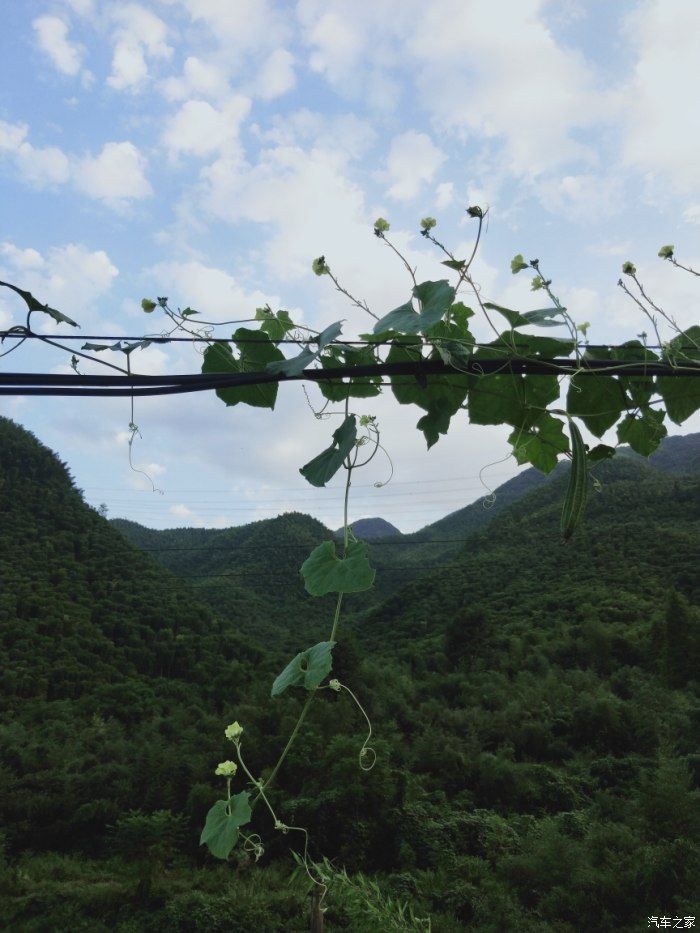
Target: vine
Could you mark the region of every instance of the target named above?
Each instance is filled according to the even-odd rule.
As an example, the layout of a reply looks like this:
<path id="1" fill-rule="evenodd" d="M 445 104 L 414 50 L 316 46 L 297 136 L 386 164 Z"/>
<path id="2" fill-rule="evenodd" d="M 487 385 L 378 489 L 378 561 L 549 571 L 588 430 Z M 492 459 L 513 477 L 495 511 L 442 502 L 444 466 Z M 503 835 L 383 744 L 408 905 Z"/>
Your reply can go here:
<path id="1" fill-rule="evenodd" d="M 522 313 L 484 299 L 471 271 L 480 244 L 486 212 L 471 206 L 466 212 L 478 225 L 470 255 L 459 259 L 434 236 L 435 218 L 423 218 L 419 233 L 446 257 L 442 263 L 457 280 L 419 281 L 415 270 L 389 237 L 390 225 L 383 217 L 374 222 L 373 233 L 405 267 L 412 287 L 405 303 L 380 317 L 342 283 L 323 255 L 313 261 L 312 269 L 374 323 L 358 340 L 341 340 L 342 321 L 317 332 L 293 321 L 287 311 L 259 307 L 253 317 L 223 323 L 239 325 L 229 341 L 214 337 L 215 322 L 201 319 L 194 309 L 174 310 L 165 297 L 142 300 L 142 310 L 148 315 L 160 308 L 168 321 L 167 331 L 129 343 L 103 344 L 87 342 L 70 359 L 75 373 L 80 359 L 95 361 L 132 379 L 131 354 L 157 341 L 188 339 L 202 355 L 201 370 L 226 406 L 241 404 L 274 409 L 280 381 L 313 377 L 325 401 L 319 410 L 306 398 L 316 419 L 341 418 L 326 448 L 299 469 L 313 487 L 322 487 L 344 470 L 342 542 L 326 541 L 314 548 L 299 569 L 309 595 L 335 595 L 336 603 L 326 639 L 298 653 L 272 682 L 271 697 L 276 700 L 290 691 L 303 691 L 306 699 L 279 757 L 259 776 L 245 764 L 244 727 L 235 721 L 224 730 L 237 759 L 219 762 L 214 773 L 226 781 L 226 794 L 210 808 L 200 840 L 216 858 L 227 859 L 238 842 L 257 860 L 265 851 L 260 834 L 245 832 L 260 804 L 269 812 L 276 832 L 303 834 L 302 864 L 310 879 L 323 890 L 334 873 L 327 861 L 316 863 L 308 857 L 308 831 L 281 820 L 272 797 L 273 785 L 313 705 L 324 690 L 349 695 L 365 719 L 369 732 L 358 753 L 359 768 L 370 771 L 375 761 L 370 720 L 352 688 L 329 676 L 340 635 L 344 595 L 370 590 L 375 578 L 366 543 L 356 538 L 348 515 L 353 474 L 384 450 L 376 417 L 353 410 L 355 403 L 377 397 L 388 383 L 398 404 L 418 406 L 422 413 L 417 424 L 429 448 L 448 432 L 452 419 L 465 411 L 474 425 L 508 425 L 511 456 L 548 474 L 562 458 L 572 461 L 561 519 L 563 541 L 570 540 L 583 516 L 593 466 L 612 457 L 621 443 L 648 457 L 666 434 L 665 417 L 680 425 L 700 407 L 700 325 L 684 329 L 648 295 L 633 263 L 625 262 L 619 285 L 651 324 L 656 342 L 650 345 L 645 332 L 619 346 L 589 344 L 589 322 L 576 322 L 556 295 L 537 258 L 527 262 L 520 253 L 511 262 L 512 274 L 532 271 L 531 290 L 547 295 L 549 306 Z M 28 307 L 26 323 L 8 329 L 0 337 L 15 341 L 4 357 L 32 338 L 71 353 L 64 343 L 33 331 L 32 314 L 47 314 L 60 324 L 76 327 L 76 322 L 13 285 L 0 283 L 16 292 Z M 479 343 L 469 327 L 476 312 L 457 296 L 467 288 L 494 337 Z M 700 273 L 675 258 L 674 246 L 663 246 L 658 256 L 695 277 Z M 585 443 L 581 426 L 598 439 L 616 426 L 617 443 Z M 126 370 L 95 355 L 110 350 L 126 355 Z M 565 337 L 543 335 L 522 329 L 563 327 Z M 129 457 L 135 433 L 132 380 Z M 233 794 L 232 784 L 239 774 L 245 775 L 245 787 Z M 286 356 L 281 347 L 293 347 L 296 355 Z M 231 376 L 228 386 L 216 381 Z"/>

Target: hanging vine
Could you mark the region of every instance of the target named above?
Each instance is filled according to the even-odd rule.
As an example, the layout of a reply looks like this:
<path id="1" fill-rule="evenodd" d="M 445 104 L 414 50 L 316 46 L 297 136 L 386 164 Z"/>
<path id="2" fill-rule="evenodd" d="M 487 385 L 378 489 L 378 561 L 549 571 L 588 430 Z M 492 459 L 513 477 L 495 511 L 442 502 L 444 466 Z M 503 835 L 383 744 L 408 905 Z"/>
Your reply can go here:
<path id="1" fill-rule="evenodd" d="M 311 596 L 337 596 L 326 639 L 296 654 L 271 685 L 271 699 L 282 703 L 288 691 L 302 692 L 306 699 L 280 756 L 258 776 L 245 764 L 245 728 L 236 721 L 224 729 L 236 758 L 219 763 L 214 773 L 225 780 L 226 794 L 209 810 L 200 840 L 216 858 L 227 859 L 238 842 L 257 859 L 264 851 L 260 835 L 246 831 L 260 805 L 269 812 L 275 831 L 303 836 L 302 864 L 314 883 L 325 885 L 331 869 L 308 859 L 308 831 L 286 823 L 272 798 L 274 784 L 311 708 L 325 690 L 348 695 L 365 719 L 368 733 L 358 752 L 359 767 L 369 771 L 377 758 L 369 743 L 373 728 L 358 696 L 331 675 L 334 652 L 341 638 L 344 595 L 369 590 L 375 581 L 367 544 L 355 537 L 348 514 L 353 475 L 383 450 L 377 418 L 364 412 L 365 404 L 383 391 L 382 366 L 396 402 L 421 410 L 417 425 L 430 449 L 448 431 L 453 418 L 466 414 L 472 424 L 508 426 L 510 450 L 516 461 L 549 473 L 562 458 L 572 461 L 561 519 L 563 541 L 570 540 L 584 513 L 592 466 L 613 456 L 618 444 L 627 444 L 640 455 L 651 455 L 666 434 L 665 418 L 682 425 L 700 406 L 700 325 L 684 329 L 649 296 L 632 262 L 625 262 L 620 286 L 652 326 L 654 344 L 643 333 L 619 346 L 592 345 L 588 339 L 589 322 L 576 322 L 554 292 L 539 260 L 516 255 L 511 264 L 513 275 L 531 270 L 533 291 L 547 295 L 548 306 L 522 313 L 484 299 L 471 271 L 481 239 L 486 212 L 471 206 L 466 212 L 478 224 L 470 256 L 459 258 L 434 236 L 435 218 L 423 218 L 420 233 L 446 257 L 442 262 L 454 280 L 418 281 L 417 273 L 390 238 L 390 224 L 381 217 L 374 223 L 374 235 L 404 265 L 411 283 L 406 302 L 381 317 L 342 283 L 323 255 L 313 260 L 312 269 L 372 320 L 371 329 L 356 341 L 341 340 L 342 322 L 332 323 L 320 332 L 294 322 L 286 311 L 258 307 L 254 317 L 223 323 L 240 325 L 225 343 L 214 336 L 215 322 L 203 320 L 194 309 L 174 310 L 165 297 L 143 299 L 142 310 L 149 315 L 160 308 L 169 323 L 167 331 L 130 343 L 102 344 L 87 342 L 70 359 L 75 373 L 80 359 L 88 359 L 132 378 L 132 353 L 151 344 L 187 337 L 202 354 L 201 370 L 226 406 L 244 404 L 273 410 L 281 381 L 303 377 L 315 380 L 325 402 L 319 411 L 306 396 L 316 418 L 339 417 L 328 446 L 299 469 L 313 487 L 323 487 L 341 471 L 345 472 L 342 542 L 326 541 L 314 548 L 299 570 Z M 26 322 L 0 334 L 12 344 L 3 357 L 33 338 L 70 353 L 69 346 L 32 330 L 32 315 L 45 313 L 59 323 L 75 327 L 76 322 L 14 285 L 0 283 L 16 292 L 28 307 Z M 481 314 L 493 336 L 488 342 L 477 342 L 469 326 Z M 661 248 L 659 257 L 693 276 L 699 273 L 676 259 L 673 245 Z M 580 426 L 599 439 L 616 426 L 617 444 L 586 444 Z M 110 350 L 125 355 L 126 369 L 95 355 Z M 541 335 L 524 328 L 561 328 L 566 336 Z M 129 453 L 137 431 L 131 407 Z M 241 776 L 245 786 L 233 793 L 233 782 Z M 230 385 L 218 386 L 222 376 L 232 377 Z M 246 385 L 236 378 L 248 374 Z"/>

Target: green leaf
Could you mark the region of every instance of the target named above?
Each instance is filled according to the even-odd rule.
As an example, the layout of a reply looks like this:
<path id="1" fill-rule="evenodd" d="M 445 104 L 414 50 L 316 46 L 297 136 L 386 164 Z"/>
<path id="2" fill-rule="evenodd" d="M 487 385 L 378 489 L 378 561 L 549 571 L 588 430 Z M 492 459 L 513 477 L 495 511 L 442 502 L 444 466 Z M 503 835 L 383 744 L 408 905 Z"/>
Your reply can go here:
<path id="1" fill-rule="evenodd" d="M 542 413 L 539 409 L 544 408 L 559 397 L 559 386 L 556 376 L 525 376 L 518 374 L 502 374 L 496 373 L 475 378 L 469 390 L 468 406 L 470 422 L 480 424 L 508 424 L 518 428 L 527 429 L 537 422 Z M 481 350 L 473 358 L 481 358 Z M 492 358 L 492 355 L 484 354 L 485 358 Z"/>
<path id="2" fill-rule="evenodd" d="M 567 409 L 570 414 L 579 417 L 590 431 L 599 438 L 619 419 L 621 413 L 628 405 L 621 383 L 613 377 L 596 373 L 579 373 L 571 379 L 567 397 Z"/>
<path id="3" fill-rule="evenodd" d="M 628 443 L 633 450 L 643 456 L 648 456 L 656 450 L 662 440 L 667 434 L 667 429 L 663 424 L 664 412 L 646 408 L 639 417 L 631 415 L 626 416 L 618 427 L 618 438 L 621 443 Z"/>
<path id="4" fill-rule="evenodd" d="M 513 451 L 516 461 L 521 465 L 528 462 L 544 473 L 549 473 L 556 465 L 560 454 L 569 451 L 569 442 L 564 430 L 564 423 L 546 412 L 529 428 L 522 431 L 518 429 L 514 430 L 509 437 L 509 442 L 513 447 Z"/>
<path id="5" fill-rule="evenodd" d="M 410 301 L 390 312 L 378 321 L 374 326 L 373 333 L 378 335 L 390 332 L 395 332 L 405 334 L 419 334 L 421 327 L 421 320 L 420 315 L 416 313 Z"/>
<path id="6" fill-rule="evenodd" d="M 586 448 L 579 430 L 574 421 L 569 421 L 571 436 L 572 462 L 566 496 L 561 516 L 560 526 L 562 535 L 565 541 L 569 539 L 575 530 L 585 510 L 588 488 L 588 469 Z"/>
<path id="7" fill-rule="evenodd" d="M 209 346 L 204 352 L 202 368 L 202 373 L 227 373 L 232 374 L 264 371 L 271 362 L 283 360 L 284 356 L 270 340 L 269 336 L 261 331 L 244 328 L 238 328 L 232 336 L 240 352 L 239 359 L 235 358 L 228 344 L 216 343 Z M 264 384 L 217 389 L 216 394 L 229 406 L 244 403 L 256 407 L 274 408 L 278 390 L 278 384 L 273 382 Z"/>
<path id="8" fill-rule="evenodd" d="M 337 558 L 335 542 L 327 541 L 315 548 L 303 564 L 300 571 L 304 578 L 306 590 L 313 596 L 321 596 L 334 592 L 355 593 L 371 588 L 376 573 L 369 564 L 367 543 L 359 541 L 352 541 L 348 543 L 346 554 L 343 558 Z"/>
<path id="9" fill-rule="evenodd" d="M 500 335 L 496 340 L 481 348 L 477 357 L 481 359 L 492 358 L 504 358 L 508 355 L 516 354 L 521 357 L 537 357 L 549 359 L 568 356 L 574 348 L 574 343 L 571 339 L 567 339 L 530 334 L 525 334 L 513 331 L 507 331 Z"/>
<path id="10" fill-rule="evenodd" d="M 39 312 L 47 314 L 58 323 L 65 323 L 74 327 L 80 327 L 77 323 L 66 315 L 59 311 L 48 306 L 48 304 L 41 304 L 29 291 L 23 290 L 9 283 L 0 281 L 0 286 L 9 288 L 21 297 L 27 306 L 30 312 Z"/>
<path id="11" fill-rule="evenodd" d="M 343 401 L 348 397 L 357 397 L 364 398 L 378 396 L 381 392 L 380 384 L 381 376 L 371 377 L 355 377 L 348 380 L 337 380 L 333 382 L 318 381 L 319 388 L 324 397 L 335 402 Z M 331 371 L 343 366 L 351 366 L 370 365 L 377 362 L 371 347 L 349 348 L 332 347 L 329 354 L 321 357 L 321 363 L 324 369 Z"/>
<path id="12" fill-rule="evenodd" d="M 207 815 L 205 825 L 200 837 L 200 845 L 206 844 L 213 856 L 222 859 L 227 859 L 238 839 L 240 827 L 249 823 L 252 815 L 249 802 L 250 794 L 246 790 L 226 800 L 219 800 L 212 806 Z"/>
<path id="13" fill-rule="evenodd" d="M 452 406 L 447 399 L 441 398 L 431 403 L 428 409 L 427 414 L 420 418 L 416 426 L 423 432 L 429 450 L 438 440 L 440 434 L 447 435 L 452 416 L 455 412 Z"/>
<path id="14" fill-rule="evenodd" d="M 457 271 L 461 271 L 466 264 L 466 260 L 455 260 L 449 259 L 445 260 L 440 263 L 446 266 Z"/>
<path id="15" fill-rule="evenodd" d="M 282 373 L 288 377 L 300 375 L 315 360 L 326 346 L 338 337 L 342 329 L 342 321 L 330 325 L 322 331 L 316 339 L 318 345 L 316 351 L 306 347 L 295 357 L 291 359 L 285 359 L 280 353 L 280 360 L 267 364 L 266 371 L 273 373 Z"/>
<path id="16" fill-rule="evenodd" d="M 333 477 L 355 445 L 357 435 L 355 415 L 348 415 L 341 426 L 333 433 L 333 444 L 299 470 L 311 485 L 319 487 L 325 486 L 326 482 Z"/>
<path id="17" fill-rule="evenodd" d="M 655 389 L 653 377 L 637 376 L 631 377 L 620 375 L 620 383 L 631 398 L 635 405 L 645 405 L 650 399 Z M 658 362 L 658 356 L 637 340 L 633 340 L 625 343 L 615 349 L 614 357 L 627 362 Z"/>
<path id="18" fill-rule="evenodd" d="M 474 311 L 462 302 L 454 302 L 449 309 L 449 318 L 459 327 L 463 329 L 467 329 L 467 323 L 468 319 L 474 316 Z"/>
<path id="19" fill-rule="evenodd" d="M 455 290 L 446 279 L 437 281 L 427 281 L 414 287 L 413 294 L 421 304 L 420 320 L 420 329 L 423 333 L 443 318 L 454 300 Z"/>
<path id="20" fill-rule="evenodd" d="M 588 451 L 587 455 L 589 463 L 595 463 L 610 459 L 616 454 L 616 448 L 603 444 L 599 444 Z"/>
<path id="21" fill-rule="evenodd" d="M 315 690 L 332 669 L 332 652 L 335 642 L 331 641 L 323 641 L 297 655 L 278 676 L 273 683 L 271 696 L 277 696 L 283 693 L 289 687 L 301 686 L 308 690 Z"/>
<path id="22" fill-rule="evenodd" d="M 187 306 L 181 313 L 183 317 L 187 318 L 191 316 L 199 314 L 199 312 Z"/>
<path id="23" fill-rule="evenodd" d="M 664 401 L 669 417 L 677 424 L 681 424 L 700 408 L 700 377 L 676 375 L 659 377 L 657 381 L 657 389 Z M 678 366 L 683 366 L 684 362 L 693 361 L 700 361 L 700 326 L 695 325 L 671 340 L 668 348 L 664 355 L 666 359 Z"/>
<path id="24" fill-rule="evenodd" d="M 567 309 L 551 308 L 547 308 L 526 312 L 521 316 L 526 319 L 529 324 L 547 327 L 564 325 L 566 322 L 563 320 L 562 311 Z M 555 318 L 561 318 L 556 321 Z"/>
<path id="25" fill-rule="evenodd" d="M 517 312 L 496 304 L 489 302 L 485 302 L 484 307 L 490 310 L 494 310 L 498 312 L 506 318 L 512 328 L 526 325 L 530 323 L 524 316 Z"/>
<path id="26" fill-rule="evenodd" d="M 111 345 L 101 344 L 87 342 L 82 345 L 81 349 L 85 351 L 100 352 L 100 351 L 114 349 L 115 347 Z M 119 345 L 116 346 L 119 348 Z"/>

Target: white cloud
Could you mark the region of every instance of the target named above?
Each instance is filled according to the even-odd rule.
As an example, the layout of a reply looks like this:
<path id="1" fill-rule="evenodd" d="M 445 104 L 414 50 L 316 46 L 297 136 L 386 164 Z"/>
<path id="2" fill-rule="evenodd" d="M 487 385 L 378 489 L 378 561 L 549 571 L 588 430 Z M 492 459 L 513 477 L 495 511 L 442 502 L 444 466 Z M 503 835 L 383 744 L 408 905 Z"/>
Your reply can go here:
<path id="1" fill-rule="evenodd" d="M 83 50 L 80 45 L 69 40 L 68 35 L 68 26 L 63 20 L 56 16 L 44 15 L 34 20 L 32 24 L 36 34 L 38 44 L 42 51 L 46 53 L 56 68 L 65 75 L 76 76 L 80 71 Z"/>
<path id="2" fill-rule="evenodd" d="M 114 45 L 111 74 L 107 80 L 108 85 L 117 90 L 139 90 L 149 76 L 147 56 L 151 59 L 169 59 L 172 55 L 173 50 L 167 43 L 168 30 L 166 24 L 158 17 L 144 7 L 137 4 L 128 4 L 113 7 L 112 16 L 117 24 L 112 37 Z"/>
<path id="3" fill-rule="evenodd" d="M 377 141 L 378 134 L 370 122 L 352 113 L 324 114 L 302 108 L 291 113 L 274 115 L 271 121 L 271 128 L 263 131 L 256 125 L 252 128 L 261 139 L 282 147 L 305 146 L 319 151 L 328 150 L 332 151 L 336 157 L 341 156 L 348 160 L 358 160 L 367 155 Z"/>
<path id="4" fill-rule="evenodd" d="M 625 129 L 623 153 L 627 163 L 652 176 L 650 181 L 658 196 L 663 199 L 659 186 L 683 194 L 700 192 L 700 182 L 697 168 L 700 161 L 700 100 L 696 92 L 698 62 L 700 58 L 700 6 L 693 0 L 647 0 L 630 14 L 627 25 L 636 45 L 637 57 L 632 78 L 625 90 L 622 112 Z"/>
<path id="5" fill-rule="evenodd" d="M 683 218 L 687 223 L 696 225 L 700 224 L 700 204 L 693 204 L 686 208 L 683 213 Z"/>
<path id="6" fill-rule="evenodd" d="M 40 189 L 67 182 L 70 176 L 69 158 L 58 147 L 36 147 L 27 141 L 28 127 L 24 124 L 15 125 L 0 120 L 0 153 L 4 152 L 15 164 L 22 178 L 32 186 Z"/>
<path id="7" fill-rule="evenodd" d="M 228 272 L 195 260 L 184 262 L 161 262 L 146 270 L 143 276 L 159 294 L 167 294 L 173 304 L 183 307 L 189 306 L 197 310 L 205 320 L 224 320 L 254 318 L 255 309 L 269 303 L 273 307 L 279 307 L 279 297 L 256 290 L 248 291 Z M 196 317 L 192 321 L 196 326 Z"/>
<path id="8" fill-rule="evenodd" d="M 134 144 L 127 141 L 106 143 L 98 156 L 87 155 L 77 160 L 75 168 L 74 183 L 79 190 L 91 197 L 101 200 L 110 206 L 120 208 L 131 200 L 144 198 L 152 195 L 152 189 L 144 173 L 146 165 L 145 158 Z"/>
<path id="9" fill-rule="evenodd" d="M 440 165 L 444 162 L 446 157 L 432 142 L 428 134 L 409 131 L 392 138 L 387 159 L 387 174 L 391 185 L 387 193 L 389 197 L 404 201 L 413 200 L 419 193 L 424 183 L 431 181 Z"/>
<path id="10" fill-rule="evenodd" d="M 188 154 L 202 157 L 224 149 L 229 149 L 236 144 L 241 124 L 250 111 L 250 99 L 236 94 L 220 110 L 203 100 L 189 100 L 167 121 L 162 140 L 171 155 Z"/>
<path id="11" fill-rule="evenodd" d="M 41 302 L 46 302 L 81 323 L 94 314 L 93 304 L 109 291 L 119 271 L 104 250 L 92 251 L 82 244 L 70 243 L 63 246 L 50 247 L 44 255 L 34 248 L 22 248 L 10 242 L 0 243 L 0 277 L 15 283 L 28 290 Z M 46 330 L 55 329 L 55 324 L 47 316 L 36 315 L 37 326 L 41 320 Z"/>
<path id="12" fill-rule="evenodd" d="M 228 79 L 225 69 L 216 63 L 204 60 L 195 56 L 188 56 L 184 62 L 182 77 L 171 77 L 162 81 L 161 88 L 164 95 L 168 100 L 177 101 L 192 98 L 217 98 L 228 95 L 230 91 Z"/>
<path id="13" fill-rule="evenodd" d="M 71 181 L 76 189 L 89 196 L 101 200 L 109 207 L 121 209 L 131 200 L 147 197 L 153 192 L 145 176 L 146 160 L 136 146 L 128 141 L 106 143 L 97 155 L 88 154 L 81 157 L 68 155 L 56 147 L 36 147 L 27 141 L 28 129 L 26 125 L 13 125 L 0 120 L 0 155 L 4 152 L 15 164 L 22 178 L 33 187 L 40 189 L 64 184 Z"/>
<path id="14" fill-rule="evenodd" d="M 444 209 L 454 202 L 454 184 L 451 182 L 446 182 L 438 185 L 435 191 L 435 196 L 436 206 L 440 209 Z"/>
<path id="15" fill-rule="evenodd" d="M 291 90 L 296 84 L 293 55 L 285 49 L 279 48 L 267 57 L 256 78 L 254 86 L 258 96 L 265 100 L 271 100 L 281 96 Z"/>
<path id="16" fill-rule="evenodd" d="M 621 212 L 625 207 L 623 183 L 621 177 L 600 175 L 593 173 L 585 173 L 542 180 L 538 184 L 538 195 L 542 203 L 549 211 L 574 220 L 599 224 L 602 217 L 610 217 Z"/>

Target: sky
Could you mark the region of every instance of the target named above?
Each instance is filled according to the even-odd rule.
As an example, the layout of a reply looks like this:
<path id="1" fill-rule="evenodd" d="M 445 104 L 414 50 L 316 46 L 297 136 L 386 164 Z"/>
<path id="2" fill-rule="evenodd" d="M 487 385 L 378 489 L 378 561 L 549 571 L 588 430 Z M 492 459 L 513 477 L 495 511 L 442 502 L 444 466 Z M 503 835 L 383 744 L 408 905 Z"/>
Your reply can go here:
<path id="1" fill-rule="evenodd" d="M 464 208 L 475 203 L 488 210 L 488 223 L 473 271 L 484 296 L 521 311 L 543 306 L 525 275 L 511 276 L 509 262 L 515 253 L 537 258 L 576 322 L 590 322 L 590 342 L 621 342 L 650 327 L 617 286 L 622 262 L 633 260 L 647 289 L 684 327 L 699 321 L 694 280 L 656 257 L 660 246 L 674 243 L 678 258 L 700 267 L 700 100 L 696 92 L 700 42 L 700 4 L 695 0 L 310 0 L 151 0 L 142 4 L 104 0 L 28 0 L 3 4 L 0 68 L 0 275 L 80 322 L 82 334 L 160 334 L 164 323 L 142 314 L 141 298 L 163 296 L 214 321 L 248 317 L 266 302 L 314 328 L 342 319 L 345 338 L 370 330 L 373 322 L 311 270 L 312 259 L 323 254 L 342 284 L 381 316 L 409 299 L 411 286 L 405 269 L 372 231 L 377 216 L 390 220 L 390 235 L 423 279 L 445 278 L 439 255 L 418 233 L 422 216 L 437 218 L 436 236 L 462 256 L 471 248 L 475 227 Z M 298 468 L 327 446 L 338 419 L 316 419 L 300 384 L 281 386 L 275 411 L 225 406 L 211 394 L 136 400 L 133 463 L 154 482 L 128 467 L 128 399 L 0 398 L 0 413 L 27 427 L 66 462 L 88 502 L 152 527 L 237 525 L 293 510 L 309 512 L 334 528 L 342 523 L 341 476 L 317 491 L 300 476 Z M 358 413 L 375 415 L 393 468 L 380 456 L 354 479 L 350 520 L 379 514 L 405 531 L 415 530 L 483 495 L 519 471 L 506 444 L 509 428 L 473 426 L 455 417 L 449 434 L 429 451 L 415 424 L 422 412 L 398 406 L 390 396 L 358 401 Z M 134 369 L 143 373 L 197 372 L 201 362 L 195 347 L 150 347 L 134 359 Z M 0 360 L 4 371 L 70 372 L 66 354 L 32 345 Z M 23 321 L 20 301 L 9 292 L 0 296 L 0 330 Z M 698 414 L 681 428 L 668 422 L 669 434 L 700 430 Z M 68 331 L 46 320 L 46 334 Z M 309 401 L 318 407 L 318 390 L 309 385 Z"/>

